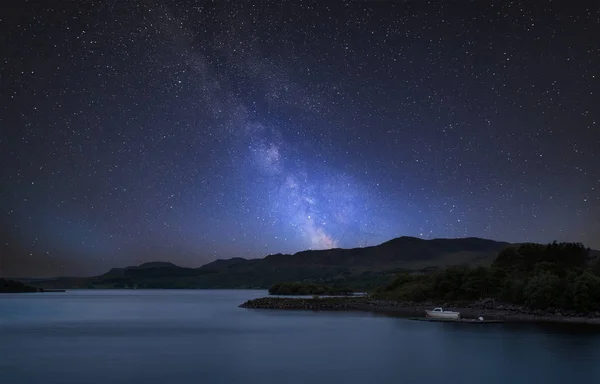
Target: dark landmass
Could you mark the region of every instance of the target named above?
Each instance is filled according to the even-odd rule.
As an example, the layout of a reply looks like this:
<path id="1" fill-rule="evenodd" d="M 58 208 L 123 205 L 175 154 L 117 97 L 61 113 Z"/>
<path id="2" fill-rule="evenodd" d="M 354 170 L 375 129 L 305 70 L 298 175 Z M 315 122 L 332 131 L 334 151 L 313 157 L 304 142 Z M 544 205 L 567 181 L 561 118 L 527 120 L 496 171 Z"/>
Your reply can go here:
<path id="1" fill-rule="evenodd" d="M 476 319 L 481 316 L 486 320 L 499 320 L 505 322 L 544 322 L 590 324 L 600 325 L 600 312 L 585 314 L 574 312 L 565 313 L 548 311 L 533 310 L 526 307 L 498 304 L 483 300 L 470 303 L 424 302 L 419 303 L 377 300 L 368 297 L 288 298 L 266 297 L 247 301 L 239 306 L 243 308 L 254 309 L 292 310 L 329 311 L 363 311 L 408 318 L 423 317 L 426 309 L 442 306 L 446 309 L 460 312 L 463 318 Z"/>
<path id="2" fill-rule="evenodd" d="M 22 293 L 35 292 L 39 292 L 44 291 L 39 288 L 27 285 L 17 281 L 2 279 L 0 279 L 0 293 Z"/>
<path id="3" fill-rule="evenodd" d="M 578 243 L 555 243 L 546 245 L 530 244 L 507 248 L 501 251 L 490 267 L 452 267 L 430 274 L 401 274 L 393 283 L 378 289 L 373 294 L 373 298 L 400 301 L 472 301 L 484 299 L 540 310 L 561 311 L 575 311 L 581 313 L 600 311 L 600 263 L 590 257 L 590 250 Z"/>
<path id="4" fill-rule="evenodd" d="M 332 296 L 349 295 L 353 295 L 354 292 L 348 288 L 340 288 L 319 284 L 296 282 L 282 282 L 274 285 L 269 288 L 269 294 L 274 295 L 327 295 Z"/>
<path id="5" fill-rule="evenodd" d="M 376 246 L 360 248 L 305 251 L 294 254 L 274 254 L 261 259 L 249 259 L 237 258 L 215 261 L 198 268 L 186 268 L 163 262 L 155 262 L 124 268 L 115 268 L 102 275 L 87 278 L 65 277 L 34 281 L 37 286 L 47 288 L 208 288 L 212 289 L 229 288 L 251 289 L 255 288 L 266 289 L 280 281 L 293 281 L 327 285 L 337 288 L 349 288 L 359 291 L 366 291 L 391 283 L 399 273 L 418 271 L 426 273 L 448 266 L 476 265 L 489 265 L 500 250 L 508 247 L 509 243 L 477 238 L 443 239 L 424 240 L 412 237 L 400 237 Z M 27 279 L 19 280 L 28 283 Z"/>
<path id="6" fill-rule="evenodd" d="M 600 263 L 595 253 L 579 244 L 569 243 L 553 243 L 548 245 L 528 244 L 503 249 L 489 267 L 452 267 L 430 273 L 403 273 L 391 284 L 375 290 L 369 297 L 361 298 L 291 299 L 283 298 L 265 298 L 248 301 L 241 307 L 250 308 L 328 310 L 362 310 L 392 313 L 409 317 L 422 316 L 425 310 L 438 306 L 458 311 L 465 317 L 494 319 L 508 321 L 540 321 L 590 323 L 600 324 Z"/>

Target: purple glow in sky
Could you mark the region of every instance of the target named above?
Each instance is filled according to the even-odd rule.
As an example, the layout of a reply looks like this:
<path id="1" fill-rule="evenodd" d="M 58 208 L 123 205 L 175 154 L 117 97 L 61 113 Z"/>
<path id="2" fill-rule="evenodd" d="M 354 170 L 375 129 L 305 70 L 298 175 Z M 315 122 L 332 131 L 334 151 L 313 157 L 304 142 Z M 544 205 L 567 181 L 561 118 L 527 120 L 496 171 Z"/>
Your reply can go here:
<path id="1" fill-rule="evenodd" d="M 597 7 L 502 3 L 472 3 L 467 7 L 449 3 L 401 2 L 297 3 L 257 2 L 190 4 L 175 1 L 101 3 L 28 2 L 3 17 L 4 55 L 0 64 L 2 104 L 0 150 L 0 275 L 53 276 L 101 273 L 109 269 L 157 259 L 195 267 L 218 258 L 254 257 L 312 249 L 374 245 L 398 236 L 435 237 L 481 237 L 513 242 L 577 241 L 600 249 L 600 135 L 599 120 L 600 14 Z"/>

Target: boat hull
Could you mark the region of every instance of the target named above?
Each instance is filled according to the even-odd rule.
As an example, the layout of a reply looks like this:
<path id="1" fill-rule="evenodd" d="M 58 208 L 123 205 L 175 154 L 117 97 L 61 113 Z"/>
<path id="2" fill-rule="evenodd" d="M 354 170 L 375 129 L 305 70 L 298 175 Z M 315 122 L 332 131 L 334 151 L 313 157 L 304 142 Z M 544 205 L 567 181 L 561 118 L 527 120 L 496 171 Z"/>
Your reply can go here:
<path id="1" fill-rule="evenodd" d="M 431 318 L 449 320 L 455 320 L 460 319 L 460 313 L 458 312 L 445 311 L 443 312 L 426 310 L 426 316 Z"/>

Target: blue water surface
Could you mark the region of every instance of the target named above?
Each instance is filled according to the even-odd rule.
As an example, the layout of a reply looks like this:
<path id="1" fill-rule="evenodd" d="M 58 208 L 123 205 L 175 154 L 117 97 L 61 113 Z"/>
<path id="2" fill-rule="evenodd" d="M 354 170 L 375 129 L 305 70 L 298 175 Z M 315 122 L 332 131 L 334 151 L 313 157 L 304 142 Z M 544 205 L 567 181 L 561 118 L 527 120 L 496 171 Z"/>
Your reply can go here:
<path id="1" fill-rule="evenodd" d="M 266 295 L 266 291 L 240 290 L 76 290 L 63 293 L 0 294 L 0 383 L 26 383 L 151 383 L 445 383 L 600 383 L 600 332 L 595 328 L 494 324 L 484 325 L 428 323 L 365 313 L 256 310 L 237 308 L 245 300 Z"/>

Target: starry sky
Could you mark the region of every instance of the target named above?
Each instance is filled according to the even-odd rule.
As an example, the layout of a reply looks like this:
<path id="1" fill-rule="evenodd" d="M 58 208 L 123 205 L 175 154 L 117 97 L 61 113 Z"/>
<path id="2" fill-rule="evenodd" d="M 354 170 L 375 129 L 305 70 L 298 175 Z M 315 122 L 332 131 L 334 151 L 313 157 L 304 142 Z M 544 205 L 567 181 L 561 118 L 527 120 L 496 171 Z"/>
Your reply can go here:
<path id="1" fill-rule="evenodd" d="M 152 260 L 163 260 L 186 266 L 199 266 L 217 258 L 254 257 L 312 249 L 374 245 L 404 235 L 425 238 L 475 236 L 513 242 L 575 241 L 600 249 L 600 7 L 592 2 L 571 4 L 504 1 L 287 2 L 165 1 L 15 1 L 2 5 L 0 28 L 0 275 L 15 276 L 87 275 Z"/>

